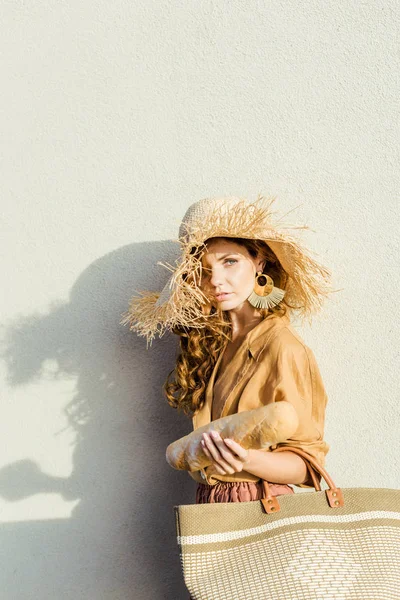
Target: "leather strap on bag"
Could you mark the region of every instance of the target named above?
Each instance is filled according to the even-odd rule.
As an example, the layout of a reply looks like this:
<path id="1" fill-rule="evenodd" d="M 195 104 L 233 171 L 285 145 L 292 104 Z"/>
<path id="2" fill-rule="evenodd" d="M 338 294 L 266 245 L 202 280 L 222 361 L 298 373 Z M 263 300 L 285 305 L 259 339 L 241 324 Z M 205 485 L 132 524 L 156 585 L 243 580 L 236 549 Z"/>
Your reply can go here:
<path id="1" fill-rule="evenodd" d="M 323 467 L 317 462 L 315 458 L 299 448 L 290 447 L 278 447 L 273 452 L 279 452 L 288 451 L 296 453 L 304 459 L 307 467 L 312 479 L 314 487 L 316 491 L 321 491 L 321 487 L 316 475 L 315 471 L 320 474 L 327 484 L 328 488 L 325 492 L 330 508 L 339 508 L 344 505 L 344 499 L 341 489 L 337 488 L 331 477 Z M 266 512 L 270 514 L 280 511 L 280 505 L 277 497 L 272 495 L 269 484 L 266 480 L 262 480 L 264 496 L 261 500 Z"/>

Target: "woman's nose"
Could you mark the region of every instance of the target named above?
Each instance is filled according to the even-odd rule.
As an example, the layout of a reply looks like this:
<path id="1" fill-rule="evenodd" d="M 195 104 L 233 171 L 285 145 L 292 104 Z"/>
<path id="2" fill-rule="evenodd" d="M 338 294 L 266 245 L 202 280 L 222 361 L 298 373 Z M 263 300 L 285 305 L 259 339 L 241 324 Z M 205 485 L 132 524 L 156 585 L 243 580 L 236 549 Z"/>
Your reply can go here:
<path id="1" fill-rule="evenodd" d="M 211 286 L 215 287 L 220 286 L 223 282 L 223 278 L 222 274 L 218 271 L 214 271 L 216 272 L 213 272 L 210 278 L 210 282 Z"/>

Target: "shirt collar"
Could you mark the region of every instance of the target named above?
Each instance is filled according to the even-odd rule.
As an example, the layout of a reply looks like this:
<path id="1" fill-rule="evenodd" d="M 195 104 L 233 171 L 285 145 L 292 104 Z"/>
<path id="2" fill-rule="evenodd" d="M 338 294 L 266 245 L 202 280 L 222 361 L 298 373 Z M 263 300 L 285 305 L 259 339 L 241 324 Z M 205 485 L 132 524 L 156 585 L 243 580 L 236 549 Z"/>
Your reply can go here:
<path id="1" fill-rule="evenodd" d="M 288 313 L 283 316 L 274 314 L 270 315 L 264 319 L 251 330 L 246 337 L 247 343 L 246 343 L 249 354 L 257 361 L 260 353 L 273 335 L 277 328 L 287 326 L 290 322 L 290 317 Z"/>

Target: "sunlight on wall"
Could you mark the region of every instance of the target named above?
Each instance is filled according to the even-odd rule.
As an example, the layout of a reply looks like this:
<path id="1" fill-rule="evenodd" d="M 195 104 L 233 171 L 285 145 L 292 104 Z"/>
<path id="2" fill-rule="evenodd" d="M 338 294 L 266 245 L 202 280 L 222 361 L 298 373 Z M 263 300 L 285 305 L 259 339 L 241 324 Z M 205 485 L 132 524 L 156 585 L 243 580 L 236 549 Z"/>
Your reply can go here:
<path id="1" fill-rule="evenodd" d="M 33 383 L 22 385 L 5 385 L 2 391 L 4 414 L 8 415 L 0 421 L 0 438 L 6 441 L 0 454 L 0 522 L 4 523 L 56 519 L 68 519 L 81 500 L 74 468 L 74 455 L 76 450 L 79 426 L 70 418 L 77 400 L 76 387 L 76 378 L 51 380 L 51 370 L 46 368 L 44 376 Z M 52 375 L 56 376 L 54 369 Z"/>
<path id="2" fill-rule="evenodd" d="M 0 523 L 15 523 L 31 521 L 46 521 L 56 519 L 66 519 L 70 518 L 74 509 L 80 502 L 80 500 L 68 502 L 64 500 L 57 494 L 39 494 L 34 496 L 20 501 L 12 502 L 0 502 Z"/>

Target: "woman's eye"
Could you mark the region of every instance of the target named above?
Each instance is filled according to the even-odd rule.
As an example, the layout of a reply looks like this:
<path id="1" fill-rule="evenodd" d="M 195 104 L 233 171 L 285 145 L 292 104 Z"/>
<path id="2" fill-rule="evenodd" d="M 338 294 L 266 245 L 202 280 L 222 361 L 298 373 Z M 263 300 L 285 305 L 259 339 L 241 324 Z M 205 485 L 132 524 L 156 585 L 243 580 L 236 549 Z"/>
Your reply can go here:
<path id="1" fill-rule="evenodd" d="M 210 276 L 211 276 L 212 270 L 204 267 L 202 269 L 202 277 L 206 278 Z M 238 262 L 236 259 L 226 259 L 224 260 L 224 264 L 230 263 L 228 264 L 234 264 Z"/>

